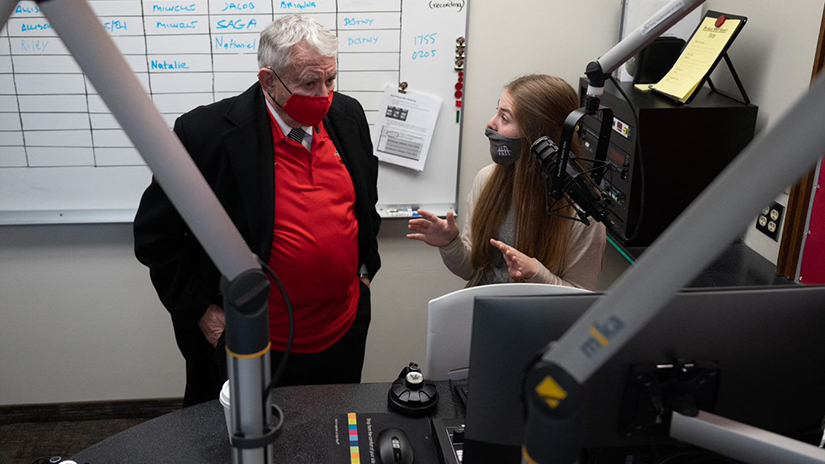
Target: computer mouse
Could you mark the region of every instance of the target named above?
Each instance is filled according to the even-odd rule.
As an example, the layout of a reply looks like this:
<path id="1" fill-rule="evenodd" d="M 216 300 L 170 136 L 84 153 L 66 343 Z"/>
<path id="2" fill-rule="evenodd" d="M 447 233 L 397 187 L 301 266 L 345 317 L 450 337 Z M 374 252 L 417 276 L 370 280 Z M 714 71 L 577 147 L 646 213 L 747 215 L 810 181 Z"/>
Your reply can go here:
<path id="1" fill-rule="evenodd" d="M 406 433 L 400 429 L 394 428 L 388 428 L 379 432 L 377 444 L 379 460 L 380 464 L 414 464 L 414 456 L 412 446 Z"/>

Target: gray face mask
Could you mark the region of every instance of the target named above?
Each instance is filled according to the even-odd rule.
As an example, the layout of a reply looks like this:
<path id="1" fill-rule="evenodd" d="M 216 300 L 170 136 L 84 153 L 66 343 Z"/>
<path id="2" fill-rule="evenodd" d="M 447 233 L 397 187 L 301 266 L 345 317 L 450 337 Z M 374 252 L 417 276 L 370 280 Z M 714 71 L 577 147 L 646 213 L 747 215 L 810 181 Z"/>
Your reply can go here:
<path id="1" fill-rule="evenodd" d="M 488 137 L 490 144 L 490 151 L 493 162 L 503 166 L 509 166 L 513 164 L 519 159 L 521 150 L 521 138 L 508 138 L 487 127 L 484 134 Z"/>

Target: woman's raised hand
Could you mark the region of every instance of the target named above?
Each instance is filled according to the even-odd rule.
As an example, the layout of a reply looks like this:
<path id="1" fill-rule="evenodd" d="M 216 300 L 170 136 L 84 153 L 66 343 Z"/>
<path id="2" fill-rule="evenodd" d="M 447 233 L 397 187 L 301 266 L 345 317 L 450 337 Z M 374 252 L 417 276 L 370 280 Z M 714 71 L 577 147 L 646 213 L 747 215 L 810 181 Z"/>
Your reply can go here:
<path id="1" fill-rule="evenodd" d="M 408 228 L 412 233 L 407 234 L 407 238 L 422 241 L 432 246 L 441 247 L 448 245 L 458 236 L 459 232 L 454 216 L 453 211 L 448 211 L 445 220 L 426 210 L 417 210 L 418 214 L 423 218 L 417 219 L 412 219 L 409 221 Z"/>

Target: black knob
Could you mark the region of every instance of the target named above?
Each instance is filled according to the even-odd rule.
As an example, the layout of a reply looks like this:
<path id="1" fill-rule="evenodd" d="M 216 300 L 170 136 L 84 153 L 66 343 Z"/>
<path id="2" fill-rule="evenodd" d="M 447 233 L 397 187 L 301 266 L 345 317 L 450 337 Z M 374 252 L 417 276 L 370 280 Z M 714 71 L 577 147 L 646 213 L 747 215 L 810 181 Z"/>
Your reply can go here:
<path id="1" fill-rule="evenodd" d="M 465 431 L 463 427 L 461 427 L 456 429 L 453 433 L 453 440 L 452 438 L 453 443 L 463 443 L 464 437 L 464 433 Z"/>
<path id="2" fill-rule="evenodd" d="M 413 390 L 419 390 L 424 384 L 424 378 L 422 374 L 418 371 L 412 371 L 407 373 L 405 377 L 405 383 L 407 387 Z"/>

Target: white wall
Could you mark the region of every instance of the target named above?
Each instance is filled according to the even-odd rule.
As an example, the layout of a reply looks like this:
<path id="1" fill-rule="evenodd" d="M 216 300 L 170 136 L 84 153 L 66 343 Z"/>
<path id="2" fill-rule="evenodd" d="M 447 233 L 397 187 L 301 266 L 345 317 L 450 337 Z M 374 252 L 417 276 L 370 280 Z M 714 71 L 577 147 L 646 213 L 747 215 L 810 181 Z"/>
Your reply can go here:
<path id="1" fill-rule="evenodd" d="M 10 404 L 183 396 L 184 363 L 175 345 L 170 320 L 154 294 L 145 269 L 132 256 L 131 224 L 111 225 L 33 226 L 0 227 L 0 404 Z M 585 66 L 616 42 L 621 6 L 620 0 L 561 1 L 520 0 L 504 2 L 475 1 L 470 4 L 464 122 L 460 176 L 460 199 L 462 206 L 476 172 L 491 161 L 483 131 L 504 85 L 518 75 L 537 72 L 559 75 L 574 85 Z M 391 381 L 408 361 L 425 361 L 426 306 L 427 300 L 462 287 L 464 283 L 444 269 L 436 250 L 404 238 L 406 220 L 386 220 L 378 240 L 384 264 L 373 285 L 373 320 L 367 346 L 364 381 Z M 735 62 L 763 116 L 783 110 L 789 95 L 797 95 L 807 85 L 816 33 L 793 32 L 810 39 L 812 46 L 800 48 L 786 42 L 790 13 L 782 13 L 776 4 L 756 6 L 747 1 L 715 1 L 710 4 L 717 9 L 750 16 L 751 21 L 744 31 L 760 29 L 768 36 L 740 35 L 737 46 L 754 49 L 747 59 L 734 55 Z M 790 0 L 783 5 L 806 30 L 818 29 L 822 2 Z M 770 75 L 753 84 L 749 75 L 767 67 Z M 787 60 L 802 63 L 793 67 Z M 772 103 L 765 110 L 763 101 Z"/>
<path id="2" fill-rule="evenodd" d="M 753 104 L 759 106 L 757 132 L 771 126 L 805 91 L 809 86 L 823 12 L 823 0 L 795 0 L 783 3 L 742 0 L 708 0 L 707 9 L 748 17 L 748 22 L 729 50 L 731 59 Z M 779 242 L 771 239 L 755 229 L 756 218 L 760 211 L 754 211 L 754 220 L 749 226 L 745 235 L 745 243 L 766 258 L 775 264 L 779 250 Z M 735 95 L 736 89 L 725 68 L 714 73 L 714 82 L 719 82 L 721 87 Z M 777 193 L 776 201 L 786 207 L 789 195 L 787 191 Z M 784 153 L 777 153 L 778 158 Z"/>

